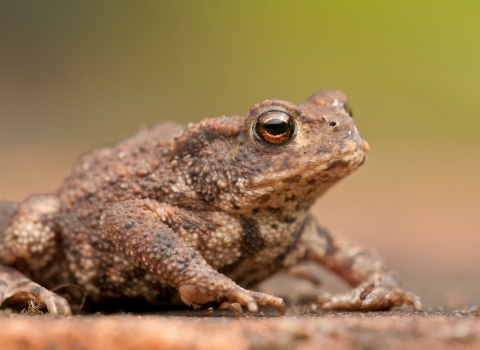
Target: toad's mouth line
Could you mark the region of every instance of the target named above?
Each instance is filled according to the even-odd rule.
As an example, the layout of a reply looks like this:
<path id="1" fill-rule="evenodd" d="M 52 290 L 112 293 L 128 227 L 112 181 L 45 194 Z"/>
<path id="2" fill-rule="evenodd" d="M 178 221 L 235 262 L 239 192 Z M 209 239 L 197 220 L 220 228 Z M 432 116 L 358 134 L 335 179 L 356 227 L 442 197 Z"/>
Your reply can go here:
<path id="1" fill-rule="evenodd" d="M 299 163 L 299 167 L 285 170 L 266 176 L 257 177 L 252 180 L 239 181 L 238 185 L 247 190 L 260 190 L 268 187 L 271 191 L 283 186 L 282 180 L 296 176 L 301 176 L 303 178 L 308 178 L 316 174 L 335 168 L 342 164 L 346 170 L 344 175 L 342 177 L 346 176 L 358 168 L 365 161 L 368 151 L 368 144 L 364 142 L 352 152 L 348 153 L 343 156 L 337 157 L 320 164 L 314 160 Z"/>

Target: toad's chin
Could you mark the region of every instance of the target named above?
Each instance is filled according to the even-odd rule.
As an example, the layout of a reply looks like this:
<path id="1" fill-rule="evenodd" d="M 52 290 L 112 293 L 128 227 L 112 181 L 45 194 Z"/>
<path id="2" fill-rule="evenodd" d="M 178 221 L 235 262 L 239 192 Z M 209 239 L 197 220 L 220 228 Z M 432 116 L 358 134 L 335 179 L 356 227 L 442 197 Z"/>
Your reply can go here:
<path id="1" fill-rule="evenodd" d="M 241 183 L 241 186 L 246 190 L 254 191 L 263 194 L 281 189 L 287 184 L 295 183 L 303 179 L 309 179 L 322 178 L 322 182 L 326 184 L 331 182 L 335 182 L 347 176 L 353 172 L 365 162 L 369 149 L 369 145 L 365 140 L 361 139 L 361 141 L 352 145 L 347 151 L 337 156 L 324 161 L 318 160 L 307 160 L 299 163 L 295 169 L 287 169 L 271 174 L 257 177 L 247 182 Z"/>

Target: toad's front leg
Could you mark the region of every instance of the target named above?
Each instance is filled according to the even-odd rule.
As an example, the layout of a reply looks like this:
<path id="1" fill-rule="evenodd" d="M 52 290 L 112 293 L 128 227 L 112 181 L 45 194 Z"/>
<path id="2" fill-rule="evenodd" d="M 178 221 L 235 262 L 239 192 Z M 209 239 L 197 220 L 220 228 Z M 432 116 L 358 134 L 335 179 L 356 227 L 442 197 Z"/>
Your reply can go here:
<path id="1" fill-rule="evenodd" d="M 287 266 L 303 260 L 316 262 L 327 267 L 339 275 L 355 288 L 346 293 L 326 297 L 321 300 L 323 309 L 356 310 L 383 310 L 404 304 L 411 305 L 415 311 L 422 311 L 422 304 L 420 298 L 414 294 L 403 290 L 396 272 L 392 269 L 373 251 L 344 239 L 333 236 L 317 225 L 313 218 L 309 218 L 305 225 L 297 246 L 284 261 Z"/>
<path id="2" fill-rule="evenodd" d="M 181 220 L 195 221 L 193 215 L 180 208 L 150 200 L 131 200 L 115 204 L 102 215 L 101 222 L 102 230 L 106 236 L 117 248 L 128 256 L 139 266 L 175 287 L 179 292 L 182 299 L 186 304 L 191 305 L 198 309 L 206 309 L 213 306 L 218 306 L 222 309 L 226 309 L 239 313 L 241 309 L 240 305 L 246 306 L 250 312 L 256 312 L 258 308 L 257 304 L 276 307 L 282 315 L 286 309 L 282 299 L 261 293 L 243 289 L 230 279 L 214 270 L 195 249 L 188 246 L 177 234 L 172 228 L 178 225 Z"/>

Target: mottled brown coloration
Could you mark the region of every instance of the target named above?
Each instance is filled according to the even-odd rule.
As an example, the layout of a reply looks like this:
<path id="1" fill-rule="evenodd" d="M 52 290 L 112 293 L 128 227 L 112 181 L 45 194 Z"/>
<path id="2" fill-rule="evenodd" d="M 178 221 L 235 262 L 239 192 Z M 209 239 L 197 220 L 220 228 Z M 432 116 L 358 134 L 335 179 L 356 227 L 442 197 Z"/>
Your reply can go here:
<path id="1" fill-rule="evenodd" d="M 51 313 L 69 313 L 64 301 L 39 285 L 50 288 L 62 283 L 75 283 L 84 288 L 93 307 L 117 301 L 125 303 L 125 297 L 149 305 L 185 303 L 201 310 L 214 306 L 239 314 L 242 305 L 254 313 L 259 305 L 274 306 L 284 313 L 283 299 L 245 289 L 283 269 L 289 269 L 303 261 L 313 261 L 332 269 L 356 288 L 346 294 L 323 298 L 325 308 L 378 310 L 405 303 L 421 309 L 420 298 L 401 289 L 396 275 L 374 252 L 331 235 L 317 225 L 308 212 L 314 200 L 334 184 L 358 168 L 366 159 L 368 145 L 360 136 L 348 112 L 347 97 L 339 91 L 322 91 L 299 105 L 279 100 L 268 100 L 254 106 L 248 115 L 208 119 L 184 128 L 171 123 L 162 123 L 111 146 L 96 150 L 81 157 L 59 190 L 54 195 L 32 196 L 20 204 L 0 203 L 0 265 L 0 299 L 26 292 L 45 303 Z M 31 277 L 34 282 L 22 275 L 20 271 Z"/>

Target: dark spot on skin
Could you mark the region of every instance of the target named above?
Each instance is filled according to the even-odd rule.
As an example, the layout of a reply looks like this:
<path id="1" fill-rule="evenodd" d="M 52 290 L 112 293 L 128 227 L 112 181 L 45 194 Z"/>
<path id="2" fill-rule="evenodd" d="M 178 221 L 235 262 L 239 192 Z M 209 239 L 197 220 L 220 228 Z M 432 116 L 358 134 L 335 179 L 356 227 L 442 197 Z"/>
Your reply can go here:
<path id="1" fill-rule="evenodd" d="M 24 281 L 20 282 L 16 284 L 15 283 L 14 289 L 21 289 L 30 283 L 29 281 Z"/>
<path id="2" fill-rule="evenodd" d="M 252 210 L 252 214 L 258 214 L 260 210 L 259 208 L 255 208 Z"/>
<path id="3" fill-rule="evenodd" d="M 285 249 L 281 254 L 279 254 L 275 260 L 275 265 L 277 265 L 279 269 L 282 266 L 280 266 L 282 262 L 285 258 L 297 245 L 300 238 L 303 233 L 307 223 L 310 220 L 305 220 L 302 225 L 298 231 L 294 233 L 294 239 Z"/>
<path id="4" fill-rule="evenodd" d="M 256 220 L 248 218 L 241 218 L 240 221 L 243 231 L 241 249 L 242 253 L 240 258 L 246 258 L 254 256 L 257 252 L 261 251 L 264 247 L 265 243 L 262 237 L 261 237 L 258 224 Z"/>
<path id="5" fill-rule="evenodd" d="M 271 224 L 271 228 L 276 230 L 277 228 L 278 230 L 278 225 L 276 224 Z"/>
<path id="6" fill-rule="evenodd" d="M 129 222 L 125 224 L 124 228 L 125 230 L 129 230 L 135 226 L 135 223 L 133 222 Z"/>
<path id="7" fill-rule="evenodd" d="M 233 203 L 232 208 L 235 210 L 239 210 L 240 208 L 240 207 L 234 204 Z"/>
<path id="8" fill-rule="evenodd" d="M 324 153 L 329 154 L 331 151 L 328 149 L 324 147 L 320 147 L 316 149 L 317 153 Z"/>
<path id="9" fill-rule="evenodd" d="M 370 294 L 374 288 L 374 284 L 373 283 L 369 285 L 368 285 L 361 293 L 359 297 L 360 300 L 364 300 Z"/>
<path id="10" fill-rule="evenodd" d="M 287 223 L 292 223 L 296 221 L 296 218 L 294 217 L 287 217 L 283 218 L 282 222 Z"/>
<path id="11" fill-rule="evenodd" d="M 39 296 L 41 294 L 42 290 L 42 288 L 40 286 L 36 285 L 31 288 L 31 294 L 35 296 Z"/>
<path id="12" fill-rule="evenodd" d="M 259 203 L 262 204 L 266 203 L 270 198 L 270 195 L 267 194 L 262 196 L 259 199 Z"/>
<path id="13" fill-rule="evenodd" d="M 295 195 L 290 195 L 292 196 L 286 196 L 285 198 L 285 202 L 295 201 L 297 199 Z"/>
<path id="14" fill-rule="evenodd" d="M 7 283 L 3 281 L 0 281 L 0 287 L 7 286 Z"/>
<path id="15" fill-rule="evenodd" d="M 281 208 L 277 208 L 269 206 L 265 209 L 268 209 L 266 210 L 273 214 L 277 214 L 277 215 L 281 213 L 282 211 L 282 209 Z"/>
<path id="16" fill-rule="evenodd" d="M 302 176 L 303 175 L 294 175 L 296 176 L 292 176 L 284 179 L 281 181 L 286 184 L 290 184 L 297 183 L 301 180 Z"/>
<path id="17" fill-rule="evenodd" d="M 331 236 L 327 231 L 322 228 L 318 226 L 317 227 L 317 231 L 318 235 L 325 239 L 326 243 L 326 254 L 329 255 L 334 254 L 337 250 L 338 249 L 334 246 L 332 237 Z"/>
<path id="18" fill-rule="evenodd" d="M 342 160 L 336 160 L 332 162 L 331 162 L 328 167 L 327 170 L 331 170 L 335 168 L 337 168 L 348 167 L 348 163 Z"/>

